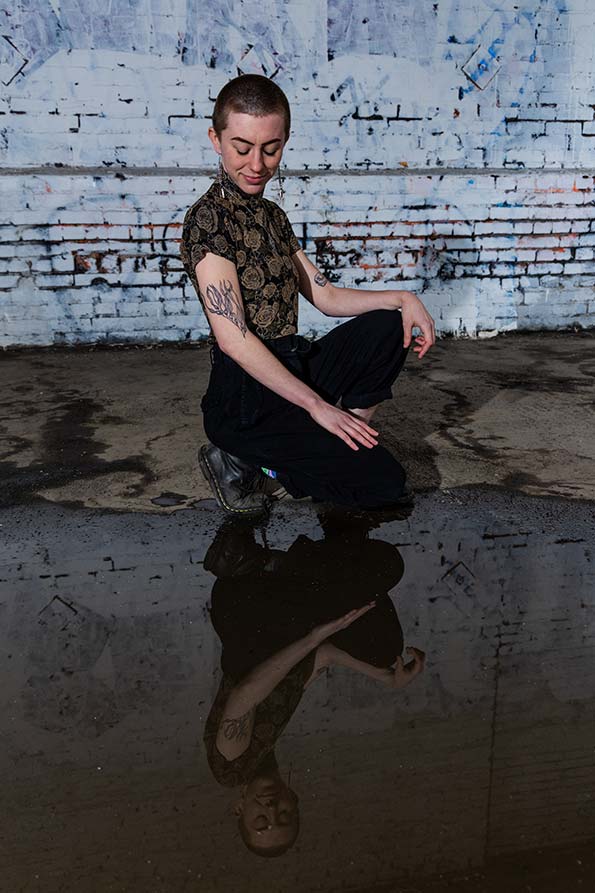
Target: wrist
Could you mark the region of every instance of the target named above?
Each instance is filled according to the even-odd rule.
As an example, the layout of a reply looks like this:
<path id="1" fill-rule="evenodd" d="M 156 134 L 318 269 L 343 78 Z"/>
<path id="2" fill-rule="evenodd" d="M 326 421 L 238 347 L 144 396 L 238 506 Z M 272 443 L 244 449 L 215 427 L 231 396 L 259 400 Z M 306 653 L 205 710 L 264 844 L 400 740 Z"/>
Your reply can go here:
<path id="1" fill-rule="evenodd" d="M 307 412 L 311 415 L 315 410 L 316 408 L 320 406 L 325 402 L 315 392 L 308 389 L 309 393 L 306 394 L 304 399 L 301 403 L 301 407 Z"/>
<path id="2" fill-rule="evenodd" d="M 402 309 L 405 304 L 409 302 L 412 298 L 416 298 L 414 294 L 405 290 L 400 291 L 391 291 L 391 309 Z"/>

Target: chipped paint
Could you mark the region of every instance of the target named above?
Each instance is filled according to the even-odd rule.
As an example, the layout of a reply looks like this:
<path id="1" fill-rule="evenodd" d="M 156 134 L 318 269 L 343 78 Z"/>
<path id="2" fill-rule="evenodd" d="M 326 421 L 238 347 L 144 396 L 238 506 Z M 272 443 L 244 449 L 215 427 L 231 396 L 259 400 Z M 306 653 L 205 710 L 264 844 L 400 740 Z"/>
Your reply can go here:
<path id="1" fill-rule="evenodd" d="M 294 126 L 283 161 L 296 176 L 287 178 L 286 209 L 304 245 L 337 283 L 420 289 L 436 317 L 440 331 L 471 334 L 519 327 L 591 325 L 594 312 L 593 146 L 595 109 L 590 93 L 592 45 L 583 19 L 590 9 L 588 1 L 524 0 L 515 4 L 484 0 L 471 8 L 460 0 L 413 6 L 413 0 L 262 0 L 258 3 L 176 0 L 160 9 L 150 0 L 122 0 L 107 18 L 92 14 L 90 0 L 69 4 L 39 0 L 17 0 L 3 26 L 0 72 L 6 86 L 0 109 L 0 151 L 6 175 L 1 213 L 5 241 L 0 258 L 0 344 L 94 341 L 195 340 L 207 328 L 179 262 L 177 243 L 184 211 L 208 186 L 215 159 L 207 135 L 214 95 L 239 69 L 271 75 L 289 94 Z M 308 305 L 303 314 L 304 330 L 326 329 L 333 321 L 315 319 Z M 38 24 L 34 32 L 26 26 L 33 10 Z"/>

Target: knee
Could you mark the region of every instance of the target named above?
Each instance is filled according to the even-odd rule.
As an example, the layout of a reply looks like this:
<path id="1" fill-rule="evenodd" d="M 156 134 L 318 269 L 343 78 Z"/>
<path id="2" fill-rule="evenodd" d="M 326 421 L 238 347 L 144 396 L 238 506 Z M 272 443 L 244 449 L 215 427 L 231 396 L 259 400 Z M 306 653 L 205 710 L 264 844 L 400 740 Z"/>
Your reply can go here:
<path id="1" fill-rule="evenodd" d="M 368 312 L 359 318 L 362 319 L 370 337 L 374 338 L 377 341 L 389 340 L 392 341 L 403 341 L 403 325 L 401 312 L 397 310 L 391 310 L 379 309 Z"/>

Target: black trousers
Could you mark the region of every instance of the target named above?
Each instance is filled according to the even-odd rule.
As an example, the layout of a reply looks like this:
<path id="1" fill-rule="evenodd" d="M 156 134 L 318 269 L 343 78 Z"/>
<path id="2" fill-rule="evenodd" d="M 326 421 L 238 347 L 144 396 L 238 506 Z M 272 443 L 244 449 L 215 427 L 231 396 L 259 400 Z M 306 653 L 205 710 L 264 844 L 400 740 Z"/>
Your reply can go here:
<path id="1" fill-rule="evenodd" d="M 276 394 L 255 380 L 215 345 L 212 350 L 212 370 L 207 391 L 202 401 L 205 430 L 210 441 L 224 450 L 250 463 L 273 469 L 289 493 L 295 497 L 307 496 L 341 505 L 377 508 L 390 506 L 403 491 L 406 474 L 400 463 L 382 446 L 353 450 L 339 438 L 316 424 L 307 412 Z M 391 387 L 403 366 L 408 351 L 404 349 L 401 312 L 376 309 L 352 319 L 315 341 L 292 335 L 266 341 L 267 346 L 287 368 L 331 404 L 341 403 L 344 408 L 368 408 L 392 396 Z"/>

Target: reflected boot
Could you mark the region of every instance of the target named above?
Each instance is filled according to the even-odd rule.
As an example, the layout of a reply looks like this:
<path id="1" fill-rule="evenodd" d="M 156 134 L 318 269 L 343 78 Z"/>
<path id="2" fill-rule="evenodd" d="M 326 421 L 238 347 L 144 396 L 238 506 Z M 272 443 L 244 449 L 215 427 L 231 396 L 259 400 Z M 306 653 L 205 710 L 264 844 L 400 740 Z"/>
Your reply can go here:
<path id="1" fill-rule="evenodd" d="M 269 497 L 265 494 L 264 485 L 266 480 L 257 467 L 253 466 L 213 445 L 202 445 L 199 454 L 199 465 L 219 505 L 229 514 L 247 516 L 263 515 L 269 508 Z"/>

